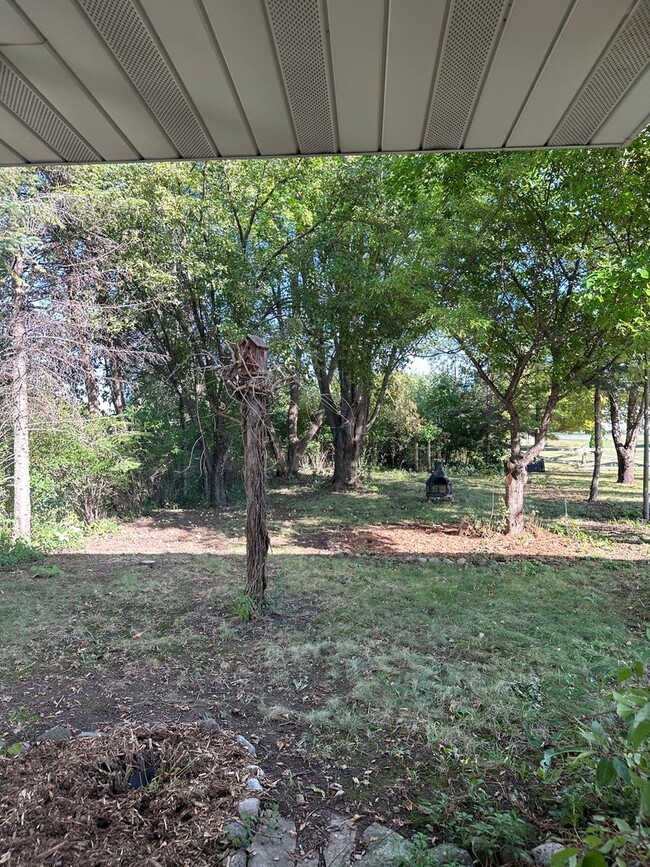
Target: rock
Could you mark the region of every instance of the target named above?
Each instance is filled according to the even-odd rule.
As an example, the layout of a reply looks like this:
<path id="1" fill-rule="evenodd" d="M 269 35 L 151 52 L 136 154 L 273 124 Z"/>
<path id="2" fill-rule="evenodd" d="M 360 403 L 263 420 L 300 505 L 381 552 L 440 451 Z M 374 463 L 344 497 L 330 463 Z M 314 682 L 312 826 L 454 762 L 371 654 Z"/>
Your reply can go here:
<path id="1" fill-rule="evenodd" d="M 534 863 L 537 867 L 550 867 L 552 857 L 558 852 L 567 847 L 560 843 L 549 841 L 534 848 L 531 853 Z"/>
<path id="2" fill-rule="evenodd" d="M 200 730 L 208 732 L 220 731 L 221 727 L 217 721 L 213 718 L 210 717 L 200 720 L 199 726 Z"/>
<path id="3" fill-rule="evenodd" d="M 306 804 L 306 799 L 304 795 L 302 794 L 297 794 L 295 800 L 296 806 L 301 807 L 305 806 Z"/>
<path id="4" fill-rule="evenodd" d="M 246 786 L 249 791 L 254 792 L 258 792 L 258 793 L 263 791 L 263 786 L 256 777 L 252 777 L 247 780 Z"/>
<path id="5" fill-rule="evenodd" d="M 267 812 L 261 821 L 249 850 L 248 867 L 294 867 L 295 862 L 294 853 L 296 845 L 296 828 L 294 823 L 278 815 Z"/>
<path id="6" fill-rule="evenodd" d="M 466 558 L 459 558 L 456 562 L 458 566 L 464 566 L 468 563 L 467 562 Z"/>
<path id="7" fill-rule="evenodd" d="M 261 801 L 257 798 L 248 798 L 241 801 L 238 806 L 238 814 L 242 820 L 249 819 L 257 819 L 261 812 Z"/>
<path id="8" fill-rule="evenodd" d="M 327 867 L 342 867 L 350 862 L 351 855 L 355 849 L 356 837 L 356 830 L 343 816 L 333 816 L 328 826 L 328 840 L 323 853 L 324 861 Z"/>
<path id="9" fill-rule="evenodd" d="M 454 561 L 449 558 L 444 558 L 441 562 L 445 565 L 454 565 Z"/>
<path id="10" fill-rule="evenodd" d="M 445 867 L 445 865 L 455 864 L 464 865 L 464 867 L 472 867 L 473 863 L 473 859 L 469 852 L 453 844 L 447 843 L 443 843 L 432 848 L 431 853 L 433 863 L 441 867 Z"/>
<path id="11" fill-rule="evenodd" d="M 428 562 L 426 557 L 418 557 L 417 560 L 418 563 L 422 565 L 426 565 L 427 563 Z"/>
<path id="12" fill-rule="evenodd" d="M 71 739 L 73 735 L 71 730 L 69 728 L 62 726 L 55 726 L 41 734 L 37 739 L 38 742 L 51 741 L 62 741 Z"/>
<path id="13" fill-rule="evenodd" d="M 245 848 L 250 844 L 250 830 L 240 821 L 232 821 L 225 826 L 225 834 L 233 845 Z"/>
<path id="14" fill-rule="evenodd" d="M 102 737 L 102 733 L 97 731 L 93 731 L 89 730 L 90 731 L 83 731 L 77 736 L 80 738 L 97 738 Z"/>
<path id="15" fill-rule="evenodd" d="M 228 858 L 227 867 L 247 867 L 247 855 L 243 848 L 240 848 L 233 854 Z"/>
<path id="16" fill-rule="evenodd" d="M 364 867 L 397 867 L 403 861 L 408 859 L 413 850 L 413 844 L 395 832 L 375 822 L 365 830 L 363 836 L 368 848 L 366 854 L 357 862 Z"/>
<path id="17" fill-rule="evenodd" d="M 259 765 L 253 764 L 247 765 L 247 770 L 255 774 L 259 779 L 263 779 L 266 775 L 263 769 Z"/>
<path id="18" fill-rule="evenodd" d="M 256 755 L 256 750 L 255 746 L 251 743 L 244 737 L 241 735 L 237 735 L 236 739 L 247 751 L 251 755 Z"/>

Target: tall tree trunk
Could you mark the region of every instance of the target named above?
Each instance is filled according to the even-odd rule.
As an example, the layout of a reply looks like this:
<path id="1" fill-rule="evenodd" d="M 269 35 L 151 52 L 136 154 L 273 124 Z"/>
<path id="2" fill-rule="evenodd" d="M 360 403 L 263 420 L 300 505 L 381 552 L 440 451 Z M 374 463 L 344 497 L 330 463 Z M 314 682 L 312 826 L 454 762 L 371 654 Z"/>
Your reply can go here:
<path id="1" fill-rule="evenodd" d="M 642 418 L 643 401 L 638 401 L 639 391 L 638 386 L 631 386 L 628 393 L 627 408 L 625 422 L 625 431 L 623 435 L 623 421 L 619 399 L 619 395 L 613 391 L 608 392 L 613 440 L 616 452 L 617 462 L 617 482 L 623 484 L 633 484 L 635 474 L 635 459 L 637 438 Z"/>
<path id="2" fill-rule="evenodd" d="M 416 473 L 419 472 L 419 443 L 416 439 L 414 449 L 414 469 Z"/>
<path id="3" fill-rule="evenodd" d="M 210 463 L 209 482 L 209 506 L 215 507 L 227 505 L 226 473 L 228 453 L 230 445 L 229 439 L 222 427 L 223 421 L 219 418 L 215 424 L 214 439 Z"/>
<path id="4" fill-rule="evenodd" d="M 268 429 L 268 438 L 272 448 L 275 461 L 275 475 L 279 478 L 284 478 L 288 476 L 288 466 L 283 447 L 278 434 L 269 418 Z"/>
<path id="5" fill-rule="evenodd" d="M 105 367 L 111 395 L 111 399 L 116 415 L 124 415 L 126 411 L 126 403 L 119 361 L 113 351 L 110 348 L 105 355 Z"/>
<path id="6" fill-rule="evenodd" d="M 427 442 L 426 458 L 427 464 L 427 472 L 431 473 L 432 469 L 432 459 L 431 446 L 431 442 L 429 439 Z"/>
<path id="7" fill-rule="evenodd" d="M 510 455 L 506 465 L 505 492 L 505 502 L 507 510 L 507 533 L 514 536 L 522 533 L 525 527 L 524 496 L 525 488 L 528 480 L 527 465 L 538 457 L 544 449 L 553 413 L 559 399 L 559 384 L 553 383 L 535 438 L 533 445 L 524 451 L 521 442 L 521 425 L 519 415 L 513 403 L 509 402 L 506 406 L 510 421 Z"/>
<path id="8" fill-rule="evenodd" d="M 85 335 L 79 335 L 79 340 L 81 352 L 81 362 L 83 370 L 87 404 L 88 411 L 91 417 L 96 418 L 101 416 L 99 393 L 89 345 Z"/>
<path id="9" fill-rule="evenodd" d="M 589 503 L 596 503 L 598 499 L 598 494 L 602 456 L 602 399 L 600 386 L 596 386 L 594 396 L 594 458 L 593 471 L 588 500 Z"/>
<path id="10" fill-rule="evenodd" d="M 332 490 L 337 491 L 343 491 L 358 484 L 359 478 L 359 463 L 363 444 L 363 440 L 355 436 L 351 425 L 344 425 L 334 433 L 334 471 L 332 481 Z"/>
<path id="11" fill-rule="evenodd" d="M 22 278 L 24 265 L 21 255 L 17 253 L 12 264 L 12 285 L 13 295 L 11 333 L 13 355 L 12 364 L 12 417 L 14 456 L 14 476 L 13 537 L 14 541 L 21 539 L 27 543 L 31 542 L 31 515 L 28 377 L 26 311 L 25 285 Z"/>
<path id="12" fill-rule="evenodd" d="M 505 496 L 504 496 L 507 512 L 507 534 L 512 535 L 517 535 L 524 531 L 524 491 L 527 481 L 526 459 L 522 449 L 519 416 L 513 409 L 510 413 L 510 456 L 506 463 Z"/>
<path id="13" fill-rule="evenodd" d="M 291 379 L 289 390 L 289 405 L 287 413 L 288 436 L 287 459 L 286 461 L 288 473 L 297 472 L 298 459 L 297 455 L 299 442 L 298 429 L 299 405 L 300 395 L 300 381 L 297 373 L 294 373 Z"/>

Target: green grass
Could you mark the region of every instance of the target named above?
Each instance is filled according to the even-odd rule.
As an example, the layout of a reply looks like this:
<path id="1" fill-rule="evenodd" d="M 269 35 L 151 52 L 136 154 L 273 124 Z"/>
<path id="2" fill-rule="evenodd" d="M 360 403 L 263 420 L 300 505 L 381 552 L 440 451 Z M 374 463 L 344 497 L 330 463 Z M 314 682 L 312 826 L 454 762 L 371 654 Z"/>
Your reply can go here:
<path id="1" fill-rule="evenodd" d="M 523 541 L 520 555 L 454 566 L 408 563 L 394 559 L 327 557 L 301 553 L 316 534 L 341 528 L 403 522 L 457 522 L 465 513 L 485 521 L 500 508 L 500 478 L 457 477 L 453 503 L 434 505 L 423 502 L 425 474 L 373 473 L 362 492 L 328 495 L 319 479 L 275 487 L 270 495 L 275 552 L 271 558 L 270 610 L 261 621 L 249 625 L 239 617 L 244 569 L 241 509 L 202 514 L 205 521 L 216 521 L 232 542 L 226 556 L 147 553 L 154 566 L 140 565 L 134 555 L 50 555 L 42 566 L 20 565 L 0 576 L 0 693 L 3 731 L 38 729 L 38 713 L 86 726 L 127 717 L 158 719 L 214 714 L 230 727 L 261 738 L 266 762 L 275 762 L 290 804 L 297 788 L 316 800 L 345 799 L 371 812 L 391 811 L 395 804 L 412 828 L 446 824 L 455 810 L 494 812 L 494 822 L 519 827 L 507 813 L 514 805 L 526 822 L 547 817 L 558 796 L 538 782 L 535 773 L 544 745 L 570 742 L 580 721 L 608 710 L 604 696 L 619 666 L 641 652 L 648 604 L 647 528 L 629 517 L 638 511 L 639 487 L 624 489 L 606 476 L 597 513 L 583 503 L 589 480 L 588 470 L 559 464 L 542 477 L 532 477 L 527 504 L 538 523 L 594 541 L 610 532 L 610 541 L 579 557 L 530 557 Z M 619 544 L 637 538 L 639 557 L 620 557 Z"/>

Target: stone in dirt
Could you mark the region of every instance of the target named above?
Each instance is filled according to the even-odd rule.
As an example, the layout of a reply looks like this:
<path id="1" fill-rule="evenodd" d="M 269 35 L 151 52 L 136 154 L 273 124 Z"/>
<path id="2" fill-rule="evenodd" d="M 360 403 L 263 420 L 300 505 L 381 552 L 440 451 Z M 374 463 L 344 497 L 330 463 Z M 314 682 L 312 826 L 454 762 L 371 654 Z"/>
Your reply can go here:
<path id="1" fill-rule="evenodd" d="M 364 831 L 363 837 L 368 848 L 366 854 L 356 863 L 362 867 L 397 867 L 403 861 L 409 858 L 413 851 L 413 844 L 397 833 L 375 822 Z"/>
<path id="2" fill-rule="evenodd" d="M 344 816 L 333 816 L 328 827 L 328 841 L 324 849 L 323 855 L 326 867 L 341 867 L 349 864 L 355 848 L 356 832 L 354 828 Z"/>
<path id="3" fill-rule="evenodd" d="M 444 558 L 442 561 L 443 564 L 448 565 L 454 565 L 454 561 L 449 558 Z"/>
<path id="4" fill-rule="evenodd" d="M 256 792 L 263 792 L 263 787 L 257 778 L 252 777 L 247 780 L 246 786 L 249 791 Z"/>
<path id="5" fill-rule="evenodd" d="M 216 731 L 220 731 L 221 727 L 217 721 L 213 718 L 208 717 L 200 721 L 199 726 L 201 730 L 209 732 Z"/>
<path id="6" fill-rule="evenodd" d="M 245 848 L 247 847 L 250 841 L 250 833 L 248 828 L 240 821 L 232 821 L 226 825 L 224 830 L 226 835 L 233 845 Z"/>
<path id="7" fill-rule="evenodd" d="M 249 850 L 248 867 L 294 867 L 295 862 L 294 853 L 296 845 L 296 828 L 294 823 L 276 814 L 271 814 L 267 812 L 261 821 Z"/>
<path id="8" fill-rule="evenodd" d="M 472 857 L 469 852 L 453 844 L 443 843 L 432 848 L 431 853 L 433 863 L 440 867 L 445 867 L 445 865 L 458 864 L 467 867 L 472 867 L 474 862 Z"/>
<path id="9" fill-rule="evenodd" d="M 254 745 L 244 737 L 241 735 L 237 735 L 236 739 L 247 751 L 251 755 L 256 755 L 256 749 Z"/>
<path id="10" fill-rule="evenodd" d="M 238 808 L 238 812 L 241 819 L 257 819 L 261 812 L 261 801 L 257 798 L 248 798 L 239 802 Z"/>
<path id="11" fill-rule="evenodd" d="M 233 854 L 228 857 L 227 867 L 246 867 L 247 863 L 247 857 L 246 853 L 243 849 L 239 849 Z"/>
<path id="12" fill-rule="evenodd" d="M 49 741 L 64 741 L 72 738 L 73 734 L 70 728 L 62 726 L 54 726 L 36 738 L 38 742 Z"/>
<path id="13" fill-rule="evenodd" d="M 534 848 L 531 853 L 534 863 L 538 867 L 550 867 L 552 857 L 558 852 L 567 847 L 560 843 L 549 841 Z"/>
<path id="14" fill-rule="evenodd" d="M 97 731 L 92 731 L 83 731 L 79 734 L 78 738 L 97 738 L 102 737 L 102 733 Z"/>
<path id="15" fill-rule="evenodd" d="M 254 764 L 250 764 L 247 766 L 247 770 L 255 774 L 258 778 L 262 779 L 265 777 L 265 773 L 263 769 L 258 765 Z"/>
<path id="16" fill-rule="evenodd" d="M 467 560 L 464 558 L 460 558 L 455 562 L 460 566 L 464 566 L 467 564 Z"/>

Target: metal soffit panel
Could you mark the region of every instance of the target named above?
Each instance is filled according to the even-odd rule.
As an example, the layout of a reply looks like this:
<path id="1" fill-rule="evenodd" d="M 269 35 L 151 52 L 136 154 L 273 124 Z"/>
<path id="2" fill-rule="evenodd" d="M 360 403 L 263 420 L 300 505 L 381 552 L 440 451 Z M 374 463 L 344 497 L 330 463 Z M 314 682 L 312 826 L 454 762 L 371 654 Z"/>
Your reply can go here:
<path id="1" fill-rule="evenodd" d="M 404 151 L 441 151 L 625 144 L 650 120 L 650 0 L 243 0 L 0 0 L 0 165 L 48 162 L 91 162 Z"/>

